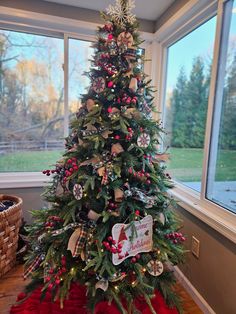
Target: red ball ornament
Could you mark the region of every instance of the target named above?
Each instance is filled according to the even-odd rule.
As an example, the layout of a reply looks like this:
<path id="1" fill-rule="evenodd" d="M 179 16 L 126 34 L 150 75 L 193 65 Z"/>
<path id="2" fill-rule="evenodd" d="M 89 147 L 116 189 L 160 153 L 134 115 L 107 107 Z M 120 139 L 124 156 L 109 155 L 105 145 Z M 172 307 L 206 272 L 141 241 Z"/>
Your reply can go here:
<path id="1" fill-rule="evenodd" d="M 53 284 L 51 282 L 48 286 L 48 289 L 52 290 L 51 289 L 53 288 Z"/>
<path id="2" fill-rule="evenodd" d="M 61 281 L 59 280 L 61 279 L 56 279 L 55 284 L 58 285 L 59 285 Z"/>
<path id="3" fill-rule="evenodd" d="M 138 210 L 136 210 L 135 213 L 136 216 L 139 216 L 140 215 L 140 211 Z"/>
<path id="4" fill-rule="evenodd" d="M 110 88 L 113 87 L 113 81 L 109 81 L 107 85 L 109 89 Z"/>
<path id="5" fill-rule="evenodd" d="M 114 139 L 115 138 L 117 140 L 121 139 L 120 138 L 120 136 L 119 135 L 115 135 Z"/>
<path id="6" fill-rule="evenodd" d="M 112 34 L 108 34 L 108 40 L 112 40 L 113 39 L 113 35 Z"/>
<path id="7" fill-rule="evenodd" d="M 107 111 L 108 113 L 112 113 L 112 107 L 110 107 L 112 106 L 108 107 Z"/>
<path id="8" fill-rule="evenodd" d="M 133 257 L 131 260 L 132 263 L 136 263 L 137 260 L 136 257 Z"/>

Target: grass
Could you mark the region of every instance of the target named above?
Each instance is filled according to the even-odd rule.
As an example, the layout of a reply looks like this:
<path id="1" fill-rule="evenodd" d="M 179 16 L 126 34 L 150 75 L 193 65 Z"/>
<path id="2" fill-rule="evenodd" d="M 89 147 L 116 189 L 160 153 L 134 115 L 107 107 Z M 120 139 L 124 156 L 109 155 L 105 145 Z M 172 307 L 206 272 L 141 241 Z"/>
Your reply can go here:
<path id="1" fill-rule="evenodd" d="M 62 151 L 28 151 L 26 152 L 20 152 L 12 153 L 0 156 L 0 172 L 20 172 L 18 171 L 27 172 L 39 172 L 43 170 L 52 168 L 56 161 L 60 159 L 62 155 Z"/>
<path id="2" fill-rule="evenodd" d="M 61 158 L 63 152 L 59 151 L 47 151 L 17 152 L 4 155 L 0 155 L 0 172 L 39 171 L 50 168 L 55 162 Z M 167 164 L 167 168 L 173 177 L 179 180 L 187 182 L 197 182 L 201 181 L 201 177 L 203 157 L 203 149 L 174 148 L 170 148 L 170 160 Z M 217 162 L 216 181 L 236 181 L 236 151 L 221 151 Z"/>
<path id="3" fill-rule="evenodd" d="M 167 164 L 167 168 L 174 178 L 183 181 L 188 182 L 194 182 L 201 181 L 202 174 L 203 156 L 203 149 L 187 148 L 171 148 L 169 152 L 170 152 L 170 160 Z M 231 150 L 220 151 L 217 161 L 216 170 L 216 181 L 236 181 L 236 151 Z"/>

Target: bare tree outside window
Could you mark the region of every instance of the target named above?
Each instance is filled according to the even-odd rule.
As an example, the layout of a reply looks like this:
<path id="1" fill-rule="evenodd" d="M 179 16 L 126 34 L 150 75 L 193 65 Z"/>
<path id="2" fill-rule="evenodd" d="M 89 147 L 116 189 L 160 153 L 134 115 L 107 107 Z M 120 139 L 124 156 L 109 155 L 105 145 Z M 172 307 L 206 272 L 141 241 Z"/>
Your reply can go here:
<path id="1" fill-rule="evenodd" d="M 54 164 L 61 154 L 63 148 L 64 124 L 64 75 L 63 71 L 64 55 L 64 40 L 60 38 L 56 38 L 10 31 L 0 30 L 0 172 L 39 171 L 49 167 L 50 164 Z M 89 67 L 88 60 L 89 55 L 88 50 L 91 43 L 76 40 L 78 48 L 76 53 L 72 54 L 70 60 L 70 66 L 71 72 L 69 76 L 70 85 L 73 90 L 70 101 L 77 107 L 79 104 L 80 95 L 85 89 L 87 83 L 82 76 L 82 73 Z M 70 113 L 75 112 L 76 107 Z"/>

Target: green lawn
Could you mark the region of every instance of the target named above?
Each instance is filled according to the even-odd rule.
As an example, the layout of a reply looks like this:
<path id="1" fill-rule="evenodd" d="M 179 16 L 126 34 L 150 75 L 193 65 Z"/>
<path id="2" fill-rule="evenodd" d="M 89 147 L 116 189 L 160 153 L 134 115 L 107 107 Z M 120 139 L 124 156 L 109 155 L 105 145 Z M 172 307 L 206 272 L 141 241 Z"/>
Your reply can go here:
<path id="1" fill-rule="evenodd" d="M 41 171 L 48 168 L 61 158 L 63 152 L 59 151 L 33 151 L 31 152 L 20 152 L 3 155 L 0 155 L 0 172 L 16 171 Z M 183 181 L 188 181 L 192 182 L 201 180 L 201 176 L 203 155 L 203 149 L 170 148 L 170 160 L 167 164 L 167 167 L 172 176 L 177 179 Z M 222 151 L 219 159 L 217 162 L 217 174 L 216 179 L 219 181 L 236 181 L 236 151 Z"/>
<path id="2" fill-rule="evenodd" d="M 56 161 L 60 159 L 62 155 L 61 151 L 31 151 L 27 152 L 20 152 L 12 153 L 0 156 L 0 172 L 16 172 L 21 171 L 25 172 L 30 171 L 38 172 L 50 168 L 52 168 L 51 165 L 54 165 Z"/>
<path id="3" fill-rule="evenodd" d="M 203 156 L 203 149 L 185 148 L 172 148 L 169 150 L 170 156 L 170 160 L 167 164 L 167 168 L 174 178 L 183 181 L 188 181 L 192 182 L 197 181 L 201 181 L 202 172 Z M 217 165 L 216 178 L 217 181 L 236 181 L 236 151 L 221 151 L 220 155 L 217 161 Z"/>

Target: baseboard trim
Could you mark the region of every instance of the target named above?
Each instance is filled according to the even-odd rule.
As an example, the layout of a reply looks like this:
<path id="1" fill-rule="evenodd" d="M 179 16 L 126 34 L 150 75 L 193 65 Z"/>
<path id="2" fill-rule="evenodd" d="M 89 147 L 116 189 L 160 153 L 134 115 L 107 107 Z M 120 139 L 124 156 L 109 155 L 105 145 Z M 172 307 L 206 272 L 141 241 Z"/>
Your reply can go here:
<path id="1" fill-rule="evenodd" d="M 197 290 L 191 283 L 183 273 L 177 266 L 174 266 L 173 269 L 175 276 L 180 283 L 186 290 L 191 296 L 196 303 L 203 312 L 205 314 L 216 314 L 214 311 L 202 296 Z"/>

